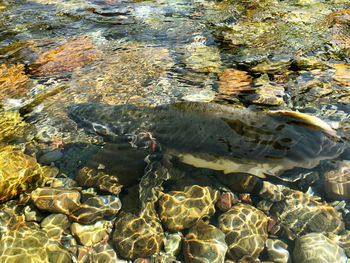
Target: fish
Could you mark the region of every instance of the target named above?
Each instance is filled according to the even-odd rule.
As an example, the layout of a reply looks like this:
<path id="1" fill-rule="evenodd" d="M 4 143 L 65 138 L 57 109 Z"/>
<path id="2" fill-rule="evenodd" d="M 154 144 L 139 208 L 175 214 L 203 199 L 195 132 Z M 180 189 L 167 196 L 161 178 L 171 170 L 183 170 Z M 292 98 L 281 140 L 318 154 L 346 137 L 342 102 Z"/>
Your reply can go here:
<path id="1" fill-rule="evenodd" d="M 283 172 L 297 167 L 309 169 L 315 168 L 321 161 L 336 158 L 344 151 L 346 145 L 334 129 L 325 121 L 315 116 L 293 111 L 257 111 L 209 102 L 175 102 L 177 103 L 148 107 L 125 104 L 121 105 L 112 105 L 97 103 L 85 103 L 69 106 L 69 117 L 74 120 L 77 124 L 92 133 L 103 137 L 106 142 L 118 142 L 122 138 L 126 138 L 136 147 L 148 147 L 150 152 L 159 151 L 176 157 L 181 162 L 199 168 L 207 168 L 227 174 L 234 173 L 247 173 L 262 178 L 268 176 L 281 176 Z"/>

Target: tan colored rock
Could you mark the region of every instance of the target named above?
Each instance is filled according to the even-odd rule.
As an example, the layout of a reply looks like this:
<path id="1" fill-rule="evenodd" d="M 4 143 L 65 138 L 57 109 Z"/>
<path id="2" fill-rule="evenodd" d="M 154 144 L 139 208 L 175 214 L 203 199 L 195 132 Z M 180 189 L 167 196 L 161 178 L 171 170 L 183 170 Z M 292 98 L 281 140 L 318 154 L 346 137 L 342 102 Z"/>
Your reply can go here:
<path id="1" fill-rule="evenodd" d="M 44 187 L 46 188 L 39 188 L 31 193 L 31 198 L 39 209 L 48 211 L 54 213 L 61 213 L 69 215 L 80 206 L 80 194 L 78 191 L 65 189 L 59 189 Z"/>
<path id="2" fill-rule="evenodd" d="M 18 229 L 2 236 L 0 240 L 0 262 L 14 262 L 43 263 L 53 262 L 58 263 L 70 263 L 72 260 L 69 252 L 61 246 L 60 242 L 50 238 L 44 230 L 23 226 Z"/>
<path id="3" fill-rule="evenodd" d="M 104 239 L 107 234 L 107 230 L 111 222 L 103 220 L 101 220 L 92 225 L 84 225 L 77 223 L 72 223 L 71 228 L 71 233 L 76 237 L 77 237 L 81 244 L 85 246 L 92 246 Z"/>
<path id="4" fill-rule="evenodd" d="M 186 263 L 197 263 L 201 262 L 205 263 L 209 262 L 214 263 L 224 263 L 225 257 L 228 247 L 225 241 L 225 234 L 219 229 L 207 223 L 200 221 L 195 226 L 191 228 L 189 232 L 186 236 L 184 240 L 184 255 Z"/>
<path id="5" fill-rule="evenodd" d="M 119 254 L 123 257 L 129 259 L 145 258 L 150 256 L 159 251 L 163 244 L 164 235 L 162 227 L 156 214 L 152 203 L 147 203 L 146 208 L 139 214 L 121 212 L 118 216 L 115 223 L 115 229 L 113 235 L 113 242 Z"/>
<path id="6" fill-rule="evenodd" d="M 246 260 L 256 260 L 263 250 L 268 236 L 267 229 L 268 218 L 263 212 L 250 205 L 242 203 L 239 203 L 235 205 L 228 211 L 223 214 L 219 217 L 219 228 L 226 234 L 226 242 L 229 248 L 228 251 L 228 255 L 231 259 L 239 261 Z"/>
<path id="7" fill-rule="evenodd" d="M 342 248 L 338 244 L 321 233 L 309 233 L 298 238 L 295 243 L 295 247 L 293 251 L 293 256 L 294 262 L 302 263 L 313 262 L 326 263 L 330 262 L 345 263 L 347 262 L 347 258 Z"/>
<path id="8" fill-rule="evenodd" d="M 194 185 L 182 191 L 172 191 L 166 194 L 161 194 L 158 201 L 159 211 L 159 216 L 163 224 L 169 231 L 176 232 L 195 225 L 201 218 L 210 216 L 214 214 L 215 210 L 214 206 L 219 196 L 219 192 L 207 187 L 203 187 L 196 185 Z"/>
<path id="9" fill-rule="evenodd" d="M 284 235 L 288 238 L 292 240 L 306 233 L 326 233 L 328 232 L 336 234 L 340 233 L 344 231 L 344 224 L 342 219 L 338 212 L 332 207 L 325 203 L 321 203 L 315 200 L 310 196 L 299 191 L 289 190 L 285 194 L 285 198 L 281 201 L 274 203 L 270 210 L 270 216 L 274 218 L 284 231 Z"/>
<path id="10" fill-rule="evenodd" d="M 0 202 L 7 201 L 21 193 L 25 192 L 29 192 L 37 187 L 42 186 L 44 183 L 46 178 L 54 177 L 57 173 L 56 170 L 49 167 L 41 166 L 37 163 L 36 158 L 24 154 L 23 150 L 19 150 L 16 146 L 10 146 L 12 145 L 1 148 L 0 146 Z"/>
<path id="11" fill-rule="evenodd" d="M 55 238 L 59 238 L 63 232 L 65 232 L 68 228 L 69 230 L 70 223 L 68 217 L 65 215 L 60 213 L 58 214 L 51 214 L 45 218 L 44 218 L 40 224 L 41 228 L 45 230 L 48 234 L 51 237 Z"/>
<path id="12" fill-rule="evenodd" d="M 106 196 L 94 196 L 89 198 L 78 207 L 72 211 L 70 217 L 75 221 L 84 224 L 92 224 L 98 220 L 104 218 L 114 216 L 117 214 L 121 207 L 121 203 L 119 198 L 116 196 L 108 195 Z"/>

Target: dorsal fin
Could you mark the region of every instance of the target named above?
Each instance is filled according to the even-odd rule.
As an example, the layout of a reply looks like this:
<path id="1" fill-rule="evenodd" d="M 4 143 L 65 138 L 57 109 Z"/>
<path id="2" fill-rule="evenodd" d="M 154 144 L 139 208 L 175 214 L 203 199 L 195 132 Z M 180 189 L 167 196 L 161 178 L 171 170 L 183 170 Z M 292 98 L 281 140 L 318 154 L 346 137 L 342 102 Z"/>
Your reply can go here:
<path id="1" fill-rule="evenodd" d="M 311 129 L 320 129 L 324 131 L 326 133 L 332 136 L 339 138 L 340 137 L 336 134 L 336 130 L 331 127 L 328 123 L 319 118 L 315 116 L 306 114 L 304 113 L 293 111 L 285 111 L 281 110 L 279 111 L 270 111 L 269 114 L 274 115 L 283 116 L 287 116 L 292 118 L 299 122 L 302 125 L 304 125 Z"/>

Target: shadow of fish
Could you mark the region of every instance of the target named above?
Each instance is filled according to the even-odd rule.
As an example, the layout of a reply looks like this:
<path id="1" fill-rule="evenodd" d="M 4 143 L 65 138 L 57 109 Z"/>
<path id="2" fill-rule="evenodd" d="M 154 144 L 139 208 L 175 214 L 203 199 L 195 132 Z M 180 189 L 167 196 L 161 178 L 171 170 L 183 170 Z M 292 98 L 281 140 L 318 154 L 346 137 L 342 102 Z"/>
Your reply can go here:
<path id="1" fill-rule="evenodd" d="M 334 130 L 325 122 L 318 118 L 301 113 L 288 111 L 258 112 L 211 103 L 189 102 L 180 102 L 170 105 L 163 105 L 155 107 L 143 107 L 132 105 L 110 105 L 94 103 L 87 103 L 70 106 L 69 113 L 71 118 L 91 132 L 101 135 L 105 141 L 113 142 L 119 140 L 123 136 L 127 137 L 131 135 L 136 136 L 142 131 L 158 145 L 162 146 L 162 152 L 177 156 L 179 160 L 192 166 L 222 171 L 224 173 L 248 173 L 263 178 L 267 175 L 278 176 L 284 171 L 297 167 L 310 169 L 316 167 L 322 160 L 335 158 L 341 154 L 345 146 Z"/>

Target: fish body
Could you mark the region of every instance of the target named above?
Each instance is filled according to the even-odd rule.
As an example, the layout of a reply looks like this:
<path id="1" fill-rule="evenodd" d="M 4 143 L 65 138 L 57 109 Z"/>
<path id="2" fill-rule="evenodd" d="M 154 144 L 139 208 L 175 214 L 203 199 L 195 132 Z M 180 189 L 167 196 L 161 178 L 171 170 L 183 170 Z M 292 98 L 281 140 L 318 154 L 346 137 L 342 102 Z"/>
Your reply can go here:
<path id="1" fill-rule="evenodd" d="M 316 167 L 321 160 L 337 158 L 343 151 L 345 145 L 336 135 L 335 131 L 325 122 L 318 118 L 301 113 L 289 112 L 258 112 L 212 103 L 190 102 L 181 102 L 173 104 L 150 107 L 143 107 L 132 105 L 110 105 L 94 103 L 87 103 L 71 106 L 69 110 L 70 117 L 91 132 L 101 135 L 105 141 L 114 142 L 120 140 L 121 136 L 135 135 L 141 131 L 148 132 L 157 143 L 161 145 L 162 152 L 177 156 L 181 162 L 202 168 L 208 168 L 226 173 L 248 173 L 263 178 L 267 175 L 279 176 L 283 171 L 298 167 L 310 169 Z"/>

